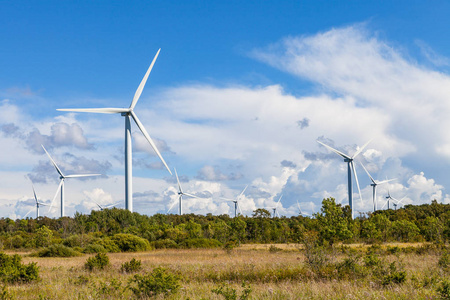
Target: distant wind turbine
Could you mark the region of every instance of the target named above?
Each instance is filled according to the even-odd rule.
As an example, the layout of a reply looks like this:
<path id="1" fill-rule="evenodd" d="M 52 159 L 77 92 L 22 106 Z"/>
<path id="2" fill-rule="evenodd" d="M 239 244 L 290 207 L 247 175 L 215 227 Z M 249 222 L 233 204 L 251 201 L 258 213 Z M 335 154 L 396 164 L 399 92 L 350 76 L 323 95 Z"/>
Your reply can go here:
<path id="1" fill-rule="evenodd" d="M 48 204 L 43 203 L 38 200 L 34 187 L 34 185 L 32 185 L 33 193 L 36 205 L 36 219 L 39 218 L 39 210 L 40 206 L 48 206 Z M 29 211 L 23 218 L 26 218 L 28 215 L 33 209 Z"/>
<path id="2" fill-rule="evenodd" d="M 101 205 L 98 203 L 94 201 L 94 203 L 98 206 L 101 211 L 103 211 L 103 210 L 108 208 L 113 207 L 119 204 L 120 203 L 116 203 L 107 205 Z"/>
<path id="3" fill-rule="evenodd" d="M 278 206 L 280 203 L 282 196 L 283 195 L 281 195 L 278 201 L 275 206 L 275 207 L 270 208 L 273 210 L 273 216 L 271 217 L 275 218 L 276 216 L 280 217 L 280 216 L 277 210 Z"/>
<path id="4" fill-rule="evenodd" d="M 61 217 L 65 216 L 64 215 L 64 180 L 68 178 L 77 178 L 81 177 L 98 176 L 102 174 L 80 174 L 64 175 L 50 155 L 47 151 L 43 145 L 41 145 L 47 155 L 51 161 L 51 162 L 60 176 L 60 182 L 55 194 L 55 195 L 50 205 L 49 211 L 51 211 L 53 203 L 54 202 L 59 191 L 60 191 L 61 201 Z"/>
<path id="5" fill-rule="evenodd" d="M 354 156 L 350 156 L 331 147 L 319 141 L 316 141 L 320 144 L 344 158 L 344 162 L 347 162 L 348 168 L 348 191 L 349 207 L 350 205 L 352 219 L 354 219 L 353 202 L 352 179 L 352 171 L 353 171 L 358 189 L 361 201 L 362 201 L 362 198 L 358 180 L 357 175 L 353 161 L 362 151 L 370 142 L 370 139 L 369 141 L 356 151 L 353 155 Z"/>
<path id="6" fill-rule="evenodd" d="M 133 99 L 129 108 L 99 108 L 77 109 L 56 109 L 62 111 L 80 112 L 101 113 L 112 114 L 119 113 L 125 117 L 125 209 L 133 212 L 132 185 L 132 153 L 131 130 L 131 124 L 130 117 L 132 118 L 140 130 L 156 153 L 170 174 L 172 174 L 168 166 L 150 136 L 141 122 L 138 118 L 134 111 L 134 109 L 140 97 L 150 73 L 160 52 L 159 48 L 152 62 L 134 95 Z"/>
<path id="7" fill-rule="evenodd" d="M 234 199 L 223 198 L 223 196 L 221 199 L 233 202 L 234 204 L 235 217 L 237 217 L 237 210 L 239 210 L 241 214 L 243 214 L 241 209 L 239 205 L 239 199 L 241 198 L 248 186 L 248 184 L 241 193 Z"/>
<path id="8" fill-rule="evenodd" d="M 373 187 L 373 198 L 374 212 L 377 210 L 376 191 L 377 186 L 395 180 L 395 179 L 396 178 L 392 179 L 381 181 L 374 180 L 373 178 L 367 170 L 362 163 L 360 163 L 363 168 L 369 177 L 372 182 L 371 186 Z"/>
<path id="9" fill-rule="evenodd" d="M 194 195 L 187 193 L 183 192 L 176 169 L 174 168 L 175 173 L 177 181 L 178 187 L 178 192 L 179 198 L 178 196 L 179 208 L 179 214 L 182 215 L 182 198 L 183 196 L 187 196 L 192 198 L 196 198 L 200 199 L 200 198 Z M 172 209 L 176 202 L 174 202 L 171 206 L 167 212 L 167 213 Z"/>
<path id="10" fill-rule="evenodd" d="M 299 210 L 299 214 L 305 216 L 311 217 L 311 215 L 307 213 L 302 212 L 300 205 L 298 201 L 298 199 L 296 199 L 298 208 Z"/>
<path id="11" fill-rule="evenodd" d="M 389 188 L 388 191 L 388 196 L 386 196 L 386 200 L 387 199 L 385 203 L 382 207 L 383 210 L 387 203 L 387 208 L 389 211 L 390 207 L 390 201 L 392 200 L 396 202 L 397 203 L 393 203 L 396 211 L 396 209 L 398 204 L 403 204 L 403 202 L 402 201 L 406 198 L 404 197 L 399 200 L 391 196 L 390 193 Z"/>

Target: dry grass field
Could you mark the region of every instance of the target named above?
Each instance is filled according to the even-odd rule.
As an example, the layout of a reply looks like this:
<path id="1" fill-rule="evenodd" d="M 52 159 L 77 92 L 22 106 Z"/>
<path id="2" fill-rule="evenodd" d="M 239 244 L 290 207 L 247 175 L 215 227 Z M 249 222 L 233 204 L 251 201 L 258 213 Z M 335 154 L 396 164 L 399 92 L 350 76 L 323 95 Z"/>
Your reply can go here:
<path id="1" fill-rule="evenodd" d="M 438 267 L 439 254 L 432 251 L 422 254 L 416 252 L 388 254 L 382 258 L 389 262 L 395 261 L 402 265 L 407 274 L 407 279 L 403 284 L 379 285 L 369 277 L 356 280 L 350 279 L 329 279 L 312 278 L 306 265 L 304 252 L 298 250 L 298 245 L 284 245 L 248 245 L 229 251 L 220 249 L 210 250 L 159 250 L 135 253 L 114 253 L 108 254 L 111 264 L 106 270 L 88 272 L 83 266 L 90 255 L 71 258 L 47 258 L 31 257 L 24 253 L 20 253 L 23 257 L 23 263 L 36 262 L 40 269 L 40 281 L 27 284 L 8 285 L 3 291 L 3 298 L 10 296 L 14 299 L 135 299 L 134 293 L 126 287 L 133 275 L 120 272 L 121 264 L 134 258 L 142 262 L 142 270 L 137 273 L 143 274 L 161 266 L 181 277 L 181 289 L 175 294 L 170 295 L 165 299 L 226 299 L 210 291 L 224 282 L 229 287 L 237 290 L 238 296 L 242 290 L 242 282 L 246 282 L 251 288 L 250 299 L 439 299 L 437 288 L 447 274 Z M 341 261 L 350 255 L 336 251 L 332 259 L 336 261 Z M 367 246 L 355 245 L 354 255 L 362 253 Z M 164 299 L 162 294 L 155 299 Z"/>

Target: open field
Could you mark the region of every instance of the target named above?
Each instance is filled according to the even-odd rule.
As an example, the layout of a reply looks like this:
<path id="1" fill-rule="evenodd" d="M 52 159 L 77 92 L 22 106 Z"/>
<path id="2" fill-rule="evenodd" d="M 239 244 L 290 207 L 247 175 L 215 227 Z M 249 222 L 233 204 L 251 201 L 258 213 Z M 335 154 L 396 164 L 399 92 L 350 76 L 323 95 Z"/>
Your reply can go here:
<path id="1" fill-rule="evenodd" d="M 227 251 L 221 249 L 209 250 L 161 250 L 133 253 L 114 253 L 108 254 L 111 264 L 106 270 L 89 272 L 83 266 L 89 256 L 66 258 L 47 258 L 29 257 L 22 251 L 23 263 L 36 262 L 40 268 L 41 282 L 17 285 L 8 285 L 7 292 L 15 299 L 135 299 L 134 293 L 125 288 L 133 274 L 120 273 L 120 266 L 133 258 L 141 260 L 143 268 L 139 273 L 149 272 L 156 267 L 161 266 L 181 277 L 181 289 L 174 295 L 168 296 L 167 299 L 226 299 L 222 296 L 212 293 L 212 289 L 216 288 L 223 282 L 240 293 L 242 282 L 247 282 L 251 287 L 250 299 L 438 299 L 437 287 L 447 275 L 437 266 L 440 254 L 433 251 L 424 254 L 406 253 L 387 254 L 382 257 L 389 262 L 396 261 L 402 265 L 407 274 L 405 283 L 382 286 L 369 277 L 355 280 L 351 278 L 335 279 L 315 278 L 306 266 L 304 251 L 295 250 L 289 245 L 283 245 L 286 250 L 270 251 L 254 245 L 245 245 L 238 249 Z M 331 260 L 340 261 L 347 257 L 358 255 L 364 251 L 354 251 L 349 254 L 333 253 Z M 280 250 L 282 245 L 275 245 Z"/>

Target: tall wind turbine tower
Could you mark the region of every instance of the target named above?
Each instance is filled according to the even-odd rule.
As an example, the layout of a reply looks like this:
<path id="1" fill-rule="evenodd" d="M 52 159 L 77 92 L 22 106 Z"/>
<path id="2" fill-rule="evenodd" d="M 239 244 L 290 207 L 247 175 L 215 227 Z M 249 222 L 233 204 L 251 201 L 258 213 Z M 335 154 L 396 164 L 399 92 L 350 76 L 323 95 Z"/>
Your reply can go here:
<path id="1" fill-rule="evenodd" d="M 132 185 L 132 153 L 131 130 L 131 122 L 130 117 L 132 118 L 140 130 L 156 153 L 170 174 L 172 174 L 168 166 L 145 128 L 138 118 L 134 110 L 143 90 L 149 75 L 161 50 L 159 48 L 152 62 L 134 95 L 131 105 L 127 108 L 99 108 L 77 109 L 56 109 L 60 111 L 83 112 L 98 113 L 113 114 L 118 113 L 125 118 L 125 209 L 133 212 Z"/>
<path id="2" fill-rule="evenodd" d="M 373 188 L 373 201 L 374 213 L 377 209 L 377 203 L 376 198 L 377 200 L 376 194 L 376 190 L 377 186 L 395 180 L 395 179 L 396 178 L 392 179 L 381 181 L 374 180 L 373 178 L 367 170 L 362 163 L 360 163 L 363 168 L 369 177 L 372 182 L 371 185 Z"/>
<path id="3" fill-rule="evenodd" d="M 331 147 L 319 141 L 316 141 L 320 144 L 344 158 L 344 162 L 346 162 L 348 167 L 348 194 L 349 204 L 351 211 L 352 219 L 354 219 L 353 201 L 352 180 L 352 171 L 353 171 L 358 189 L 361 201 L 362 201 L 362 198 L 358 180 L 357 175 L 353 161 L 363 150 L 370 142 L 370 139 L 369 141 L 356 151 L 353 155 L 354 156 L 350 156 Z"/>
<path id="4" fill-rule="evenodd" d="M 65 179 L 70 178 L 77 178 L 81 177 L 98 176 L 102 174 L 80 174 L 64 175 L 50 155 L 46 150 L 44 146 L 42 145 L 41 145 L 47 155 L 51 161 L 51 162 L 60 176 L 60 182 L 55 194 L 54 198 L 52 200 L 49 210 L 50 211 L 52 207 L 54 200 L 55 200 L 58 193 L 60 190 L 61 204 L 61 217 L 63 217 L 65 213 L 64 212 L 64 183 Z"/>
<path id="5" fill-rule="evenodd" d="M 237 211 L 239 210 L 242 215 L 242 211 L 239 205 L 239 200 L 244 193 L 248 186 L 248 184 L 244 189 L 235 199 L 221 198 L 222 199 L 233 202 L 234 204 L 235 217 L 237 217 Z"/>

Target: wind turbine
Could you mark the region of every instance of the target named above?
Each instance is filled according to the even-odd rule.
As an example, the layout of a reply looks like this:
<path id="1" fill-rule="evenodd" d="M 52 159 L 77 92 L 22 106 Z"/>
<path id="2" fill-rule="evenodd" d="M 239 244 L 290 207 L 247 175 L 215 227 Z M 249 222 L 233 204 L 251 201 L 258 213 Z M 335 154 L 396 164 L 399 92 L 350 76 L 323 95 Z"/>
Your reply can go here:
<path id="1" fill-rule="evenodd" d="M 94 203 L 98 206 L 101 211 L 103 211 L 105 209 L 116 206 L 116 205 L 120 203 L 116 203 L 104 206 L 105 205 L 100 205 L 100 204 L 94 201 Z"/>
<path id="2" fill-rule="evenodd" d="M 369 177 L 372 182 L 371 186 L 373 187 L 373 197 L 374 213 L 377 209 L 376 193 L 376 189 L 378 185 L 389 182 L 395 180 L 395 179 L 396 178 L 392 179 L 381 181 L 374 180 L 373 178 L 367 170 L 362 163 L 360 163 L 363 168 Z"/>
<path id="3" fill-rule="evenodd" d="M 49 210 L 50 212 L 54 201 L 55 200 L 58 193 L 60 190 L 61 202 L 61 217 L 65 216 L 64 215 L 64 180 L 68 178 L 77 178 L 81 177 L 98 176 L 102 174 L 80 174 L 64 175 L 50 155 L 47 151 L 43 145 L 41 145 L 45 152 L 48 156 L 51 161 L 51 162 L 60 176 L 60 182 L 55 194 L 54 199 L 53 197 Z"/>
<path id="4" fill-rule="evenodd" d="M 387 199 L 385 203 L 382 208 L 383 209 L 386 205 L 387 203 L 388 207 L 387 208 L 389 211 L 390 207 L 390 200 L 392 200 L 396 202 L 398 203 L 393 203 L 393 204 L 395 208 L 395 211 L 398 204 L 403 204 L 402 202 L 405 197 L 403 197 L 403 198 L 399 200 L 395 198 L 390 195 L 390 191 L 388 189 L 388 196 L 386 196 L 386 200 Z"/>
<path id="5" fill-rule="evenodd" d="M 39 218 L 39 210 L 40 206 L 48 206 L 48 204 L 43 203 L 38 200 L 34 187 L 33 183 L 32 185 L 33 193 L 36 205 L 36 219 Z M 30 210 L 23 218 L 25 219 L 32 210 Z"/>
<path id="6" fill-rule="evenodd" d="M 232 201 L 234 203 L 235 217 L 237 217 L 237 211 L 239 208 L 240 213 L 243 214 L 241 209 L 239 205 L 239 200 L 240 198 L 244 193 L 248 186 L 247 184 L 246 186 L 242 192 L 234 199 L 223 198 L 223 196 L 221 199 L 229 201 Z"/>
<path id="7" fill-rule="evenodd" d="M 131 130 L 131 124 L 130 117 L 132 118 L 140 130 L 156 153 L 168 171 L 172 175 L 171 171 L 145 128 L 135 113 L 134 109 L 140 97 L 150 73 L 160 52 L 159 48 L 152 62 L 134 95 L 133 99 L 129 108 L 99 108 L 77 109 L 56 109 L 62 111 L 80 112 L 99 113 L 112 114 L 119 113 L 125 117 L 125 209 L 133 212 L 132 185 L 132 153 Z"/>
<path id="8" fill-rule="evenodd" d="M 278 215 L 278 217 L 280 217 L 279 213 L 278 213 L 277 208 L 281 200 L 282 196 L 283 195 L 281 195 L 278 201 L 275 206 L 276 207 L 272 207 L 273 213 L 273 218 L 274 218 Z"/>
<path id="9" fill-rule="evenodd" d="M 303 213 L 301 209 L 300 205 L 298 201 L 298 199 L 296 199 L 298 208 L 299 210 L 300 215 L 311 217 L 311 215 L 306 213 Z"/>
<path id="10" fill-rule="evenodd" d="M 353 171 L 355 179 L 358 189 L 361 201 L 362 201 L 362 198 L 358 180 L 357 175 L 353 161 L 356 157 L 356 156 L 360 154 L 365 147 L 369 144 L 371 140 L 369 140 L 369 141 L 356 151 L 353 155 L 354 156 L 350 156 L 331 147 L 319 141 L 316 141 L 320 144 L 344 158 L 344 162 L 347 162 L 348 170 L 348 194 L 349 204 L 351 211 L 352 219 L 354 219 L 353 204 L 352 178 L 352 171 Z"/>
<path id="11" fill-rule="evenodd" d="M 183 190 L 182 190 L 178 175 L 177 174 L 175 167 L 174 169 L 176 176 L 178 187 L 178 192 L 179 198 L 178 196 L 179 202 L 179 214 L 182 215 L 182 198 L 183 196 L 187 196 L 192 198 L 196 198 L 200 199 L 200 198 L 194 195 L 187 193 L 183 192 Z M 175 204 L 177 202 L 174 202 L 171 206 L 167 212 L 169 212 Z"/>

